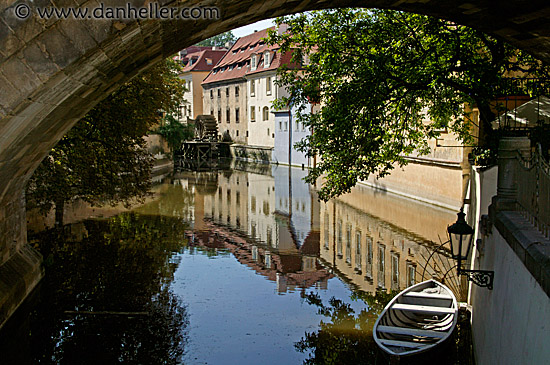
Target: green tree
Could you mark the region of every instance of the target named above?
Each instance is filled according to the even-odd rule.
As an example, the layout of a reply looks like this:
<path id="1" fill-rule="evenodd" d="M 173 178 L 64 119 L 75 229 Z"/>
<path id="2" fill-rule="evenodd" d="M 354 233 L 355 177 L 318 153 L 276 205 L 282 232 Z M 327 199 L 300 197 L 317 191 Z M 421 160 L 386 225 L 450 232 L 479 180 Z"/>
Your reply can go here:
<path id="1" fill-rule="evenodd" d="M 320 198 L 325 200 L 349 191 L 360 180 L 367 179 L 370 174 L 380 177 L 387 175 L 394 167 L 406 164 L 406 156 L 414 152 L 424 154 L 429 151 L 428 139 L 438 136 L 440 129 L 449 128 L 457 133 L 464 142 L 471 143 L 470 133 L 473 123 L 465 109 L 465 105 L 475 105 L 480 111 L 480 135 L 483 139 L 491 130 L 491 121 L 496 117 L 491 104 L 504 77 L 516 73 L 527 73 L 533 76 L 548 76 L 549 69 L 531 56 L 514 48 L 498 39 L 469 28 L 451 22 L 422 15 L 386 10 L 345 9 L 312 12 L 279 18 L 276 23 L 288 25 L 288 32 L 280 35 L 271 30 L 268 41 L 272 44 L 279 44 L 282 52 L 292 51 L 295 63 L 309 58 L 301 70 L 292 70 L 287 67 L 279 68 L 279 83 L 287 88 L 291 97 L 278 99 L 276 106 L 285 106 L 292 99 L 294 104 L 303 106 L 297 117 L 314 132 L 299 143 L 298 148 L 310 156 L 317 155 L 321 161 L 309 173 L 307 181 L 312 183 L 323 174 L 326 180 L 320 192 Z M 311 101 L 321 103 L 320 113 L 304 114 L 305 105 Z"/>
<path id="2" fill-rule="evenodd" d="M 232 43 L 236 41 L 236 38 L 232 32 L 233 31 L 227 31 L 229 32 L 221 33 L 219 34 L 210 38 L 203 40 L 196 44 L 196 46 L 208 46 L 225 47 L 228 42 Z"/>
<path id="3" fill-rule="evenodd" d="M 185 125 L 176 120 L 172 115 L 166 115 L 164 119 L 164 123 L 155 131 L 164 138 L 167 142 L 173 154 L 179 149 L 181 148 L 182 144 L 185 140 L 191 140 L 194 136 L 194 124 L 187 124 Z"/>
<path id="4" fill-rule="evenodd" d="M 144 73 L 137 76 L 95 107 L 66 134 L 39 166 L 31 178 L 27 187 L 27 203 L 29 208 L 38 207 L 45 213 L 55 206 L 56 214 L 56 224 L 62 224 L 64 202 L 79 198 L 94 205 L 122 203 L 128 205 L 135 199 L 143 199 L 151 185 L 150 174 L 153 159 L 146 149 L 146 144 L 143 138 L 151 128 L 159 123 L 162 117 L 161 111 L 169 114 L 178 108 L 183 98 L 184 85 L 177 75 L 179 67 L 173 60 L 166 60 Z"/>

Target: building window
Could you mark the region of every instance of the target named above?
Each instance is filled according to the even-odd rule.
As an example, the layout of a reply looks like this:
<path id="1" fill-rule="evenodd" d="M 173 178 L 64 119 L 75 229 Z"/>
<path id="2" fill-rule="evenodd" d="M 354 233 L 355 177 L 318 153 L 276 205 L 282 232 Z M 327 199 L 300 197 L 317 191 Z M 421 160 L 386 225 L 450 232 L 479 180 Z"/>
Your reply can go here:
<path id="1" fill-rule="evenodd" d="M 283 129 L 282 125 L 282 121 L 279 121 L 279 130 L 282 131 Z"/>
<path id="2" fill-rule="evenodd" d="M 211 108 L 210 115 L 214 116 L 214 110 L 212 109 Z"/>
<path id="3" fill-rule="evenodd" d="M 337 226 L 337 256 L 338 254 L 339 258 L 342 258 L 343 254 L 342 256 L 342 222 L 343 221 L 339 220 Z"/>
<path id="4" fill-rule="evenodd" d="M 399 255 L 396 253 L 392 253 L 391 258 L 391 286 L 392 290 L 398 290 L 399 288 Z"/>
<path id="5" fill-rule="evenodd" d="M 239 95 L 239 86 L 235 86 L 235 97 L 238 97 Z"/>
<path id="6" fill-rule="evenodd" d="M 236 123 L 239 123 L 240 119 L 240 115 L 239 111 L 240 111 L 238 107 L 236 107 L 235 110 L 235 119 Z"/>
<path id="7" fill-rule="evenodd" d="M 269 119 L 269 109 L 266 105 L 263 109 L 263 120 L 265 121 Z"/>
<path id="8" fill-rule="evenodd" d="M 218 109 L 218 123 L 221 123 L 221 109 Z"/>
<path id="9" fill-rule="evenodd" d="M 289 121 L 285 120 L 284 125 L 284 130 L 285 132 L 288 131 L 288 122 Z"/>
<path id="10" fill-rule="evenodd" d="M 265 52 L 264 55 L 264 68 L 265 68 L 269 67 L 270 63 L 271 59 L 270 61 L 270 54 L 269 52 Z"/>
<path id="11" fill-rule="evenodd" d="M 266 236 L 267 237 L 266 242 L 268 245 L 273 246 L 273 238 L 272 229 L 271 227 L 267 227 Z"/>
<path id="12" fill-rule="evenodd" d="M 250 94 L 251 96 L 255 96 L 255 80 L 250 80 Z"/>
<path id="13" fill-rule="evenodd" d="M 271 83 L 272 85 L 271 77 L 268 77 L 266 80 L 266 95 L 271 95 Z"/>
<path id="14" fill-rule="evenodd" d="M 348 225 L 346 231 L 346 263 L 349 265 L 351 265 L 351 256 L 352 238 L 352 234 L 351 225 Z"/>
<path id="15" fill-rule="evenodd" d="M 329 248 L 329 227 L 330 229 L 329 222 L 329 215 L 325 213 L 324 218 L 324 246 L 325 250 L 328 250 Z"/>
<path id="16" fill-rule="evenodd" d="M 229 123 L 230 123 L 230 110 L 229 106 L 226 110 L 226 122 Z"/>
<path id="17" fill-rule="evenodd" d="M 378 268 L 377 272 L 378 282 L 378 286 L 382 288 L 385 288 L 385 246 L 379 243 L 378 252 Z"/>
<path id="18" fill-rule="evenodd" d="M 229 97 L 229 87 L 226 87 L 226 97 Z"/>
<path id="19" fill-rule="evenodd" d="M 250 118 L 251 122 L 254 122 L 255 120 L 255 108 L 256 107 L 252 106 L 250 108 Z"/>
<path id="20" fill-rule="evenodd" d="M 206 64 L 208 65 L 212 65 L 213 62 L 211 58 L 206 58 Z"/>
<path id="21" fill-rule="evenodd" d="M 416 267 L 410 262 L 408 262 L 407 265 L 407 286 L 411 286 L 415 284 L 416 282 Z"/>
<path id="22" fill-rule="evenodd" d="M 210 98 L 213 99 L 213 90 L 210 90 Z"/>
<path id="23" fill-rule="evenodd" d="M 361 248 L 362 242 L 361 236 L 362 236 L 360 231 L 356 231 L 356 238 L 355 263 L 355 267 L 356 271 L 361 271 L 361 266 L 362 252 Z"/>
<path id="24" fill-rule="evenodd" d="M 219 89 L 217 89 L 217 97 L 220 98 L 221 98 L 221 90 Z"/>
<path id="25" fill-rule="evenodd" d="M 255 70 L 257 66 L 257 60 L 256 55 L 252 55 L 251 58 L 251 70 Z"/>
<path id="26" fill-rule="evenodd" d="M 266 252 L 265 255 L 265 265 L 267 269 L 271 268 L 271 254 L 268 252 Z"/>
<path id="27" fill-rule="evenodd" d="M 366 239 L 366 274 L 367 278 L 372 279 L 372 274 L 373 254 L 373 242 L 371 237 L 367 236 Z"/>

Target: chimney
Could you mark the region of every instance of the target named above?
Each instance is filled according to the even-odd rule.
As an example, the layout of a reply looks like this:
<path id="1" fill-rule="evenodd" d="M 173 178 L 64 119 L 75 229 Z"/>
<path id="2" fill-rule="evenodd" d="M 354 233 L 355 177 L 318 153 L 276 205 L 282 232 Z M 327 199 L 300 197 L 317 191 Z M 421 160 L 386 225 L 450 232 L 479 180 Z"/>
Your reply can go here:
<path id="1" fill-rule="evenodd" d="M 282 24 L 280 24 L 277 30 L 278 35 L 280 35 L 286 32 L 288 28 L 288 25 L 284 23 Z"/>

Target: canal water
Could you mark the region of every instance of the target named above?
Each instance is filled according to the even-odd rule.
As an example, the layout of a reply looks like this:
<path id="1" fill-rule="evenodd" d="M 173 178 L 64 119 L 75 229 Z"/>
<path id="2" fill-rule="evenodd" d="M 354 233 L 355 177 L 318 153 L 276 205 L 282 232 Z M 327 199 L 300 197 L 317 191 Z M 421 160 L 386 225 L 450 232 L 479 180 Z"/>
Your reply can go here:
<path id="1" fill-rule="evenodd" d="M 40 286 L 0 333 L 0 364 L 102 364 L 121 363 L 144 364 L 374 364 L 387 362 L 377 350 L 372 338 L 372 326 L 386 303 L 399 291 L 426 278 L 433 277 L 443 280 L 460 295 L 447 254 L 443 251 L 433 254 L 448 223 L 454 221 L 455 213 L 393 196 L 367 187 L 356 188 L 349 194 L 325 204 L 317 200 L 316 187 L 303 183 L 304 170 L 280 166 L 237 164 L 226 170 L 197 172 L 179 171 L 166 177 L 155 188 L 153 198 L 132 210 L 67 224 L 63 229 L 29 233 L 29 242 L 44 254 L 46 275 Z M 463 352 L 459 341 L 439 357 L 438 363 L 462 363 L 456 353 Z"/>

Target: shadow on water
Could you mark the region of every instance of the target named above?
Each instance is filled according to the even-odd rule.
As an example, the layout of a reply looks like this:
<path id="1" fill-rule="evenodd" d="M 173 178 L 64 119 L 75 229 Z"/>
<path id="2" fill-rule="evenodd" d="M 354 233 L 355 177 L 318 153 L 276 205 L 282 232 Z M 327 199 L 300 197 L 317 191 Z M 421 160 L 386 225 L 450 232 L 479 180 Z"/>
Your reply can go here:
<path id="1" fill-rule="evenodd" d="M 31 312 L 27 318 L 15 317 L 3 332 L 5 337 L 1 339 L 2 364 L 26 364 L 45 363 L 68 364 L 98 364 L 117 363 L 164 364 L 179 363 L 185 352 L 188 320 L 186 308 L 178 297 L 171 292 L 170 285 L 178 262 L 173 259 L 181 247 L 185 226 L 180 219 L 158 216 L 144 216 L 128 213 L 105 220 L 95 220 L 71 225 L 67 232 L 47 231 L 29 238 L 30 243 L 40 243 L 40 248 L 45 258 L 46 276 L 36 293 L 40 304 L 31 308 Z"/>

